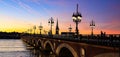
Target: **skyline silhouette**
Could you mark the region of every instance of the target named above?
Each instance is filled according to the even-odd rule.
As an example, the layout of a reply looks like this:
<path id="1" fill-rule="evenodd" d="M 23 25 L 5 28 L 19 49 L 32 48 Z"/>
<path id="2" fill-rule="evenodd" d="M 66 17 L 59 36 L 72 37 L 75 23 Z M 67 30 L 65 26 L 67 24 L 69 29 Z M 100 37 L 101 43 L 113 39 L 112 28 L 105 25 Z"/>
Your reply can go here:
<path id="1" fill-rule="evenodd" d="M 94 31 L 94 34 L 100 34 L 100 31 L 103 31 L 107 33 L 105 34 L 120 34 L 120 27 L 119 23 L 120 19 L 119 20 L 120 16 L 119 17 L 120 13 L 120 1 L 118 0 L 110 0 L 112 1 L 105 0 L 107 1 L 99 0 L 90 0 L 92 1 L 85 0 L 87 1 L 81 0 L 73 0 L 69 1 L 59 0 L 55 1 L 53 0 L 49 1 L 35 0 L 27 0 L 23 1 L 17 0 L 0 0 L 0 31 L 13 32 L 13 31 L 20 32 L 24 32 L 28 30 L 28 29 L 32 29 L 34 25 L 37 26 L 36 31 L 36 33 L 39 33 L 39 29 L 38 26 L 39 26 L 41 22 L 43 27 L 42 34 L 44 33 L 44 30 L 49 31 L 50 29 L 48 23 L 48 19 L 52 16 L 55 22 L 53 28 L 53 34 L 55 34 L 56 24 L 58 18 L 60 32 L 68 32 L 69 25 L 71 24 L 72 28 L 72 32 L 75 32 L 75 25 L 72 19 L 72 15 L 76 10 L 76 6 L 77 2 L 79 5 L 79 9 L 78 11 L 83 15 L 81 23 L 78 25 L 80 34 L 91 34 L 91 29 L 89 25 L 92 19 L 93 20 L 94 20 L 96 24 Z"/>

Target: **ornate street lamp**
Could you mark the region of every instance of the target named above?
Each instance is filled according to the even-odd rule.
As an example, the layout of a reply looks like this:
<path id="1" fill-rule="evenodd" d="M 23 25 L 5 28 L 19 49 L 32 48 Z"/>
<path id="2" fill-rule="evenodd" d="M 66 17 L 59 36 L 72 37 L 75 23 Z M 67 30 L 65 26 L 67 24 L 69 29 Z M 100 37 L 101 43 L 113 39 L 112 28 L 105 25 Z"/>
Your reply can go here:
<path id="1" fill-rule="evenodd" d="M 72 17 L 73 21 L 74 23 L 75 21 L 76 27 L 76 31 L 75 36 L 76 34 L 78 38 L 79 32 L 78 27 L 78 23 L 80 23 L 82 18 L 82 16 L 78 11 L 78 3 L 77 6 L 76 13 L 73 13 Z"/>
<path id="2" fill-rule="evenodd" d="M 27 31 L 29 35 L 30 31 L 29 33 L 30 29 L 29 29 Z"/>
<path id="3" fill-rule="evenodd" d="M 29 29 L 31 35 L 32 32 L 32 29 Z"/>
<path id="4" fill-rule="evenodd" d="M 48 20 L 48 22 L 51 26 L 50 29 L 51 27 L 50 32 L 51 37 L 52 35 L 52 27 L 54 23 L 54 21 L 52 17 Z"/>
<path id="5" fill-rule="evenodd" d="M 39 27 L 40 33 L 41 36 L 41 31 L 43 27 L 41 24 L 41 22 Z"/>
<path id="6" fill-rule="evenodd" d="M 68 27 L 70 33 L 72 30 L 71 24 L 69 28 Z"/>
<path id="7" fill-rule="evenodd" d="M 34 33 L 35 35 L 36 26 L 34 24 L 33 29 L 34 29 Z"/>
<path id="8" fill-rule="evenodd" d="M 90 22 L 90 26 L 92 30 L 91 33 L 92 38 L 93 36 L 93 30 L 95 26 L 95 22 L 93 20 Z"/>

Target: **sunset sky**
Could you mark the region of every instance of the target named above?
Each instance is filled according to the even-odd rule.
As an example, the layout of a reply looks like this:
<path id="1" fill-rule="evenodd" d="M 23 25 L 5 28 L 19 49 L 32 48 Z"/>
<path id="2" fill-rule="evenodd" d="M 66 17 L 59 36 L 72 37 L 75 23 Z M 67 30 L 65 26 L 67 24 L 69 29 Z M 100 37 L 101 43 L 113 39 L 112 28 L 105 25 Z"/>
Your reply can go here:
<path id="1" fill-rule="evenodd" d="M 91 29 L 89 25 L 90 21 L 93 20 L 94 20 L 96 25 L 94 31 L 95 35 L 96 34 L 100 33 L 100 31 L 103 31 L 107 33 L 108 34 L 120 34 L 120 0 L 0 0 L 0 31 L 6 32 L 4 31 L 11 32 L 15 31 L 18 32 L 24 32 L 28 30 L 29 29 L 33 29 L 34 24 L 35 25 L 37 26 L 37 30 L 36 33 L 39 33 L 38 29 L 38 25 L 39 26 L 41 22 L 43 26 L 43 30 L 44 30 L 49 31 L 50 27 L 50 25 L 48 23 L 48 19 L 52 17 L 54 17 L 53 18 L 55 22 L 53 27 L 53 31 L 55 31 L 56 21 L 58 18 L 59 24 L 60 32 L 64 32 L 63 31 L 67 32 L 69 31 L 68 29 L 71 23 L 73 33 L 75 30 L 75 24 L 72 19 L 72 16 L 73 12 L 76 12 L 76 5 L 78 2 L 79 6 L 79 11 L 82 15 L 82 19 L 80 23 L 79 24 L 79 30 L 80 34 L 89 34 L 91 33 Z M 41 32 L 44 33 L 43 31 Z"/>

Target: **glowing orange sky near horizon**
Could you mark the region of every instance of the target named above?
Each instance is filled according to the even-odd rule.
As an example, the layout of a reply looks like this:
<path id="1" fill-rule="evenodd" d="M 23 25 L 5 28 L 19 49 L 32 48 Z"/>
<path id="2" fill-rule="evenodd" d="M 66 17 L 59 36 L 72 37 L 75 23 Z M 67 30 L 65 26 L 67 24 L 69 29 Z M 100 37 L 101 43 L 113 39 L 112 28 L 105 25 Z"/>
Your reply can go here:
<path id="1" fill-rule="evenodd" d="M 16 20 L 15 18 L 8 16 L 4 16 L 0 17 L 4 19 L 2 20 L 1 18 L 0 21 L 2 21 L 0 25 L 0 31 L 7 32 L 15 32 L 13 31 L 18 32 L 24 32 L 28 30 L 28 29 L 32 29 L 33 30 L 33 28 L 34 24 L 29 24 L 25 22 L 20 21 L 20 19 Z M 62 32 L 68 32 L 69 30 L 68 29 L 71 23 L 72 31 L 75 32 L 75 24 L 76 23 L 72 22 L 72 19 L 71 22 L 63 23 L 61 22 L 63 21 L 59 21 L 60 34 Z M 79 23 L 79 33 L 82 34 L 90 34 L 91 32 L 91 28 L 89 27 L 89 23 L 81 23 L 83 22 Z M 94 29 L 94 33 L 96 34 L 100 34 L 101 31 L 105 32 L 109 34 L 112 34 L 110 33 L 115 34 L 119 34 L 119 31 L 109 30 L 101 30 L 100 31 L 99 26 L 98 27 L 96 23 L 96 27 Z M 48 32 L 50 27 L 48 23 L 46 22 L 45 21 L 43 25 L 42 23 L 43 27 L 42 34 L 44 34 L 44 30 L 46 30 Z M 41 24 L 37 23 L 39 24 L 36 23 L 37 29 L 36 28 L 36 33 L 39 34 L 39 30 L 38 26 Z M 53 34 L 55 34 L 55 29 L 56 23 L 55 21 L 53 28 Z M 8 21 L 8 17 L 10 19 L 11 17 L 11 21 Z M 34 31 L 31 32 L 33 33 Z"/>

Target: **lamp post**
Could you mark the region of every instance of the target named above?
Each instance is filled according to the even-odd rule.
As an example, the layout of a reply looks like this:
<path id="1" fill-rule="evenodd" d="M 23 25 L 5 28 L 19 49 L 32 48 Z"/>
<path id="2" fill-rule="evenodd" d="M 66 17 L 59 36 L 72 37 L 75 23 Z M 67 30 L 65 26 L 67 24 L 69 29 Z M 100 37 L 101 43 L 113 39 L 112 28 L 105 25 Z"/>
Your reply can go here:
<path id="1" fill-rule="evenodd" d="M 36 26 L 34 24 L 33 29 L 34 29 L 34 33 L 35 35 Z"/>
<path id="2" fill-rule="evenodd" d="M 30 34 L 30 29 L 29 30 L 28 28 L 27 33 Z"/>
<path id="3" fill-rule="evenodd" d="M 93 30 L 95 26 L 95 22 L 93 20 L 90 22 L 90 26 L 92 31 L 91 30 L 91 35 L 93 38 Z"/>
<path id="4" fill-rule="evenodd" d="M 75 21 L 76 27 L 76 31 L 75 36 L 76 34 L 78 38 L 79 33 L 78 26 L 79 22 L 81 22 L 82 16 L 78 11 L 78 3 L 77 6 L 76 13 L 73 13 L 72 17 L 73 21 L 74 23 Z"/>
<path id="5" fill-rule="evenodd" d="M 52 17 L 48 20 L 48 22 L 51 26 L 50 27 L 50 34 L 52 37 L 52 27 L 54 23 L 54 21 Z"/>
<path id="6" fill-rule="evenodd" d="M 71 24 L 69 28 L 68 27 L 70 33 L 72 30 Z"/>
<path id="7" fill-rule="evenodd" d="M 40 33 L 41 36 L 41 31 L 43 27 L 41 24 L 41 22 L 39 27 Z"/>
<path id="8" fill-rule="evenodd" d="M 31 35 L 32 32 L 32 29 L 29 29 Z"/>

